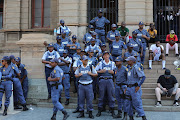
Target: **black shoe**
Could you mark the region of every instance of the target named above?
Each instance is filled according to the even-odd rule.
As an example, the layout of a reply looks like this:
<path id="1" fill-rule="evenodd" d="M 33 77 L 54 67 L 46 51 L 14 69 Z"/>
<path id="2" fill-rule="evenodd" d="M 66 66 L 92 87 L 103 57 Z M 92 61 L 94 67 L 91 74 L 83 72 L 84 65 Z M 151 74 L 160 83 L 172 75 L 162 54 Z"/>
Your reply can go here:
<path id="1" fill-rule="evenodd" d="M 102 116 L 101 115 L 101 111 L 103 110 L 99 109 L 98 108 L 98 113 L 95 115 L 98 117 Z"/>
<path id="2" fill-rule="evenodd" d="M 118 110 L 118 114 L 114 117 L 117 118 L 122 118 L 122 111 L 120 110 Z"/>
<path id="3" fill-rule="evenodd" d="M 65 120 L 69 117 L 68 113 L 64 110 L 62 112 L 64 115 L 63 120 Z"/>
<path id="4" fill-rule="evenodd" d="M 106 112 L 106 106 L 107 105 L 103 106 L 102 112 Z"/>
<path id="5" fill-rule="evenodd" d="M 29 110 L 26 105 L 23 105 L 23 111 L 25 111 Z"/>
<path id="6" fill-rule="evenodd" d="M 168 54 L 164 55 L 167 56 L 168 56 Z"/>
<path id="7" fill-rule="evenodd" d="M 51 99 L 51 95 L 49 94 L 47 99 L 49 99 L 47 100 Z"/>
<path id="8" fill-rule="evenodd" d="M 84 111 L 80 111 L 80 113 L 77 117 L 77 118 L 81 118 L 86 117 L 84 115 Z"/>
<path id="9" fill-rule="evenodd" d="M 116 116 L 114 112 L 114 108 L 111 108 L 111 114 L 113 118 L 116 118 Z"/>
<path id="10" fill-rule="evenodd" d="M 92 111 L 89 111 L 89 118 L 94 119 L 94 116 L 92 115 Z"/>
<path id="11" fill-rule="evenodd" d="M 69 105 L 69 99 L 66 99 L 65 105 Z"/>
<path id="12" fill-rule="evenodd" d="M 146 117 L 147 116 L 142 116 L 142 120 L 147 120 Z"/>
<path id="13" fill-rule="evenodd" d="M 75 108 L 77 109 L 71 113 L 74 113 L 81 112 L 78 110 L 80 109 Z"/>
<path id="14" fill-rule="evenodd" d="M 6 105 L 3 113 L 3 116 L 6 116 L 7 115 L 7 111 L 8 107 L 7 109 Z"/>
<path id="15" fill-rule="evenodd" d="M 56 115 L 55 112 L 51 118 L 51 120 L 56 120 Z"/>
<path id="16" fill-rule="evenodd" d="M 128 120 L 134 120 L 133 116 L 129 116 L 130 119 Z"/>
<path id="17" fill-rule="evenodd" d="M 177 57 L 180 55 L 178 54 L 174 55 Z"/>
<path id="18" fill-rule="evenodd" d="M 128 118 L 127 114 L 128 113 L 124 112 L 124 116 L 122 120 L 127 120 Z"/>
<path id="19" fill-rule="evenodd" d="M 18 105 L 14 105 L 14 109 L 21 109 L 23 108 Z"/>

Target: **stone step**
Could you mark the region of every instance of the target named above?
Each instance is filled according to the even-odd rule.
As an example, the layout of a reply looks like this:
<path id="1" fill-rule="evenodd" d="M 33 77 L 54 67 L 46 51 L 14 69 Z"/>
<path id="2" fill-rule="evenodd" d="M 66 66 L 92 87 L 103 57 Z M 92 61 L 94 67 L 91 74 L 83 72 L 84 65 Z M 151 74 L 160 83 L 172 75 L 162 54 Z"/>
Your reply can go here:
<path id="1" fill-rule="evenodd" d="M 162 61 L 154 61 L 153 60 L 152 65 L 162 65 Z M 166 62 L 166 65 L 173 65 L 173 62 L 176 60 L 169 61 L 168 59 Z M 149 65 L 149 61 L 145 61 L 144 64 L 145 65 Z"/>
<path id="2" fill-rule="evenodd" d="M 145 94 L 146 93 L 155 93 L 155 88 L 142 88 L 142 92 Z"/>
<path id="3" fill-rule="evenodd" d="M 155 105 L 157 101 L 156 99 L 142 99 L 143 105 L 148 105 L 155 106 Z M 174 101 L 171 99 L 169 100 L 165 99 L 161 101 L 163 107 L 164 106 L 172 106 Z"/>
<path id="4" fill-rule="evenodd" d="M 141 87 L 144 88 L 156 88 L 157 87 L 157 83 L 143 83 Z"/>

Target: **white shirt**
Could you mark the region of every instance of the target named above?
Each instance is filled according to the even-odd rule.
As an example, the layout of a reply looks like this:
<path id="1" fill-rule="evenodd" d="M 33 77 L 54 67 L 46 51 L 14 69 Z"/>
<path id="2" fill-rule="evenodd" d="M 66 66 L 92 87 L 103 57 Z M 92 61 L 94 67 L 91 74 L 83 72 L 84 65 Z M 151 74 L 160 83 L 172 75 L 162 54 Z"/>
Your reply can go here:
<path id="1" fill-rule="evenodd" d="M 157 47 L 156 44 L 152 44 L 150 48 L 150 51 L 151 49 L 154 54 L 155 52 L 154 61 L 158 61 L 161 54 L 161 48 L 164 50 L 164 48 L 161 44 L 160 46 L 162 47 L 160 48 L 161 47 Z"/>
<path id="2" fill-rule="evenodd" d="M 61 27 L 62 29 L 66 29 L 66 27 L 67 27 L 69 32 L 72 31 L 66 26 L 62 27 L 64 26 L 61 26 L 59 27 L 58 26 L 57 33 L 58 34 L 60 34 L 60 28 Z"/>
<path id="3" fill-rule="evenodd" d="M 66 58 L 62 57 L 62 59 L 63 59 L 70 62 L 69 67 L 71 67 L 72 61 L 72 57 L 71 59 L 68 55 Z M 64 62 L 60 60 L 59 60 L 59 62 Z"/>
<path id="4" fill-rule="evenodd" d="M 106 64 L 105 60 L 101 61 L 97 64 L 97 65 L 95 69 L 97 71 L 102 70 L 102 62 L 106 65 L 108 65 L 112 63 L 112 69 L 113 71 L 116 67 L 115 63 L 114 62 L 109 60 L 108 64 L 107 62 Z"/>

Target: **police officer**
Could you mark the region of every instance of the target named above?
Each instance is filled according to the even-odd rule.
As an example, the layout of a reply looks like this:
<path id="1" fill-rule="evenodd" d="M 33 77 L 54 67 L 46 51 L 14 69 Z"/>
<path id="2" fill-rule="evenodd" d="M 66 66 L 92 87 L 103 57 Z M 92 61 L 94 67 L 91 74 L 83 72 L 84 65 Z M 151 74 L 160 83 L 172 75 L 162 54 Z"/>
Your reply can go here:
<path id="1" fill-rule="evenodd" d="M 96 77 L 97 75 L 97 73 L 94 67 L 95 66 L 89 66 L 88 63 L 88 58 L 87 56 L 83 56 L 82 58 L 82 62 L 83 64 L 76 69 L 75 73 L 75 77 L 79 78 L 79 91 L 78 89 L 79 95 L 79 109 L 80 113 L 77 117 L 77 118 L 81 118 L 84 117 L 84 110 L 85 98 L 86 100 L 87 111 L 89 111 L 89 118 L 92 118 L 93 120 L 94 116 L 92 114 L 93 107 L 92 103 L 94 95 L 93 94 L 93 87 L 92 83 L 93 81 L 91 77 L 92 75 L 92 77 Z"/>
<path id="2" fill-rule="evenodd" d="M 61 56 L 59 59 L 62 61 L 58 63 L 58 64 L 63 71 L 64 73 L 64 77 L 65 79 L 63 81 L 63 85 L 65 90 L 65 94 L 66 100 L 65 105 L 68 105 L 69 103 L 70 95 L 69 91 L 70 87 L 70 74 L 69 76 L 70 72 L 70 68 L 72 63 L 72 57 L 71 59 L 68 55 L 68 51 L 66 50 L 64 50 L 62 59 Z"/>
<path id="3" fill-rule="evenodd" d="M 24 97 L 22 88 L 21 83 L 19 77 L 20 79 L 20 73 L 18 68 L 16 64 L 15 57 L 16 56 L 12 55 L 8 58 L 10 58 L 12 69 L 13 67 L 13 81 L 14 95 L 14 109 L 20 109 L 18 105 L 18 99 L 23 107 L 23 111 L 27 111 L 28 109 L 26 106 L 26 101 Z"/>
<path id="4" fill-rule="evenodd" d="M 64 46 L 61 41 L 61 36 L 58 36 L 56 37 L 57 43 L 54 44 L 54 50 L 56 50 L 62 58 L 63 55 L 63 52 L 65 48 L 64 47 Z"/>
<path id="5" fill-rule="evenodd" d="M 72 37 L 72 41 L 67 44 L 67 46 L 69 49 L 69 55 L 72 59 L 73 55 L 73 54 L 77 53 L 76 52 L 77 47 L 81 46 L 79 45 L 81 44 L 77 42 L 77 39 L 76 35 L 73 35 Z"/>
<path id="6" fill-rule="evenodd" d="M 138 39 L 137 36 L 138 33 L 137 30 L 134 30 L 132 33 L 133 38 L 129 39 L 129 42 L 127 42 L 133 45 L 133 50 L 140 54 L 140 57 L 144 56 L 143 55 L 143 45 L 141 39 Z"/>
<path id="7" fill-rule="evenodd" d="M 70 38 L 66 36 L 66 31 L 64 30 L 60 33 L 62 33 L 61 36 L 61 41 L 62 43 L 65 47 L 65 49 L 69 49 L 67 47 L 67 44 L 72 40 L 68 39 Z"/>
<path id="8" fill-rule="evenodd" d="M 96 43 L 96 39 L 94 38 L 92 38 L 91 41 L 91 45 L 87 46 L 85 50 L 86 54 L 89 50 L 93 50 L 94 52 L 94 56 L 98 55 L 97 54 L 97 53 L 101 53 L 101 50 L 99 46 L 94 43 Z"/>
<path id="9" fill-rule="evenodd" d="M 133 56 L 131 56 L 126 59 L 127 63 L 128 61 L 129 68 L 128 66 L 127 81 L 127 89 L 124 91 L 126 95 L 128 98 L 127 102 L 126 103 L 127 108 L 129 117 L 130 117 L 130 120 L 134 120 L 133 117 L 133 107 L 134 107 L 140 117 L 142 117 L 142 120 L 146 120 L 146 117 L 143 109 L 141 96 L 142 94 L 141 86 L 143 83 L 145 79 L 145 76 L 143 71 L 136 63 L 136 58 Z"/>
<path id="10" fill-rule="evenodd" d="M 63 120 L 66 120 L 69 116 L 68 114 L 62 105 L 59 101 L 60 94 L 58 93 L 61 93 L 63 89 L 62 82 L 63 72 L 62 70 L 58 65 L 59 60 L 56 58 L 50 60 L 50 65 L 53 69 L 48 78 L 48 80 L 51 86 L 51 94 L 52 102 L 54 106 L 53 111 L 53 117 L 52 115 L 51 120 L 56 120 L 56 115 L 59 109 L 60 112 L 61 110 L 64 115 Z"/>
<path id="11" fill-rule="evenodd" d="M 115 38 L 116 40 L 112 42 L 112 47 L 111 51 L 112 49 L 111 53 L 114 61 L 116 57 L 121 56 L 122 56 L 122 49 L 124 48 L 126 51 L 127 47 L 125 43 L 126 42 L 121 41 L 120 38 L 120 33 L 118 32 L 116 33 L 115 34 Z"/>
<path id="12" fill-rule="evenodd" d="M 45 52 L 42 58 L 42 63 L 46 64 L 45 65 L 45 70 L 46 80 L 48 91 L 48 99 L 52 98 L 51 97 L 51 86 L 49 85 L 49 81 L 46 79 L 50 76 L 50 72 L 51 73 L 53 69 L 49 64 L 51 59 L 57 58 L 61 58 L 60 57 L 59 53 L 54 50 L 54 46 L 51 42 L 49 45 L 48 43 L 48 51 Z"/>
<path id="13" fill-rule="evenodd" d="M 65 31 L 66 33 L 67 38 L 68 37 L 71 36 L 71 32 L 72 33 L 70 29 L 66 26 L 65 27 L 65 23 L 63 19 L 61 19 L 60 22 L 60 27 L 57 28 L 57 34 L 60 34 L 58 35 L 62 34 L 62 31 Z"/>
<path id="14" fill-rule="evenodd" d="M 133 46 L 130 42 L 127 46 L 128 46 L 128 51 L 124 53 L 124 59 L 128 58 L 130 56 L 134 56 L 135 52 L 136 54 L 137 52 L 133 50 Z M 140 58 L 140 56 L 137 57 Z"/>
<path id="15" fill-rule="evenodd" d="M 76 53 L 72 55 L 74 56 L 71 58 L 73 58 L 73 62 L 79 59 L 80 58 L 81 48 L 80 46 L 77 46 L 76 51 Z"/>
<path id="16" fill-rule="evenodd" d="M 98 73 L 99 75 L 100 73 L 99 82 L 99 93 L 100 97 L 99 95 L 98 111 L 97 115 L 96 115 L 97 117 L 101 116 L 102 108 L 103 110 L 104 100 L 105 92 L 107 92 L 108 102 L 109 102 L 109 106 L 112 112 L 112 116 L 115 117 L 114 110 L 115 101 L 114 98 L 114 91 L 115 93 L 114 89 L 113 78 L 114 71 L 113 71 L 115 68 L 115 64 L 112 60 L 111 62 L 109 58 L 110 57 L 109 52 L 105 51 L 103 54 L 103 56 L 104 60 L 99 62 L 95 69 Z"/>
<path id="17" fill-rule="evenodd" d="M 140 58 L 138 53 L 134 53 L 134 55 L 133 55 L 136 59 L 136 63 L 143 71 L 143 65 L 141 63 L 141 58 Z"/>
<path id="18" fill-rule="evenodd" d="M 116 24 L 112 24 L 111 27 L 112 30 L 108 32 L 107 37 L 106 37 L 109 43 L 109 48 L 111 53 L 112 43 L 114 40 L 115 42 L 115 33 L 118 32 L 120 32 L 115 29 L 117 28 Z"/>
<path id="19" fill-rule="evenodd" d="M 0 76 L 1 80 L 0 85 L 0 110 L 2 106 L 2 101 L 4 91 L 5 93 L 5 98 L 4 107 L 5 107 L 4 109 L 3 116 L 6 116 L 7 114 L 7 110 L 9 106 L 10 102 L 10 98 L 12 94 L 12 83 L 13 71 L 13 67 L 9 64 L 11 64 L 10 58 L 8 56 L 4 56 L 2 59 L 2 66 L 0 66 Z"/>
<path id="20" fill-rule="evenodd" d="M 92 33 L 94 32 L 94 26 L 93 25 L 89 25 L 89 27 L 88 32 L 84 35 L 83 40 L 84 45 L 85 43 L 85 47 L 89 45 L 90 45 L 90 41 L 92 37 Z"/>
<path id="21" fill-rule="evenodd" d="M 142 20 L 140 23 L 139 21 L 139 29 L 137 29 L 137 34 L 138 32 L 137 37 L 139 39 L 141 39 L 143 47 L 143 54 L 141 58 L 141 63 L 144 64 L 145 56 L 146 52 L 146 48 L 147 44 L 146 46 L 146 40 L 150 40 L 150 36 L 148 32 L 146 31 L 148 30 L 143 29 L 144 22 L 143 24 Z"/>
<path id="22" fill-rule="evenodd" d="M 99 46 L 101 46 L 102 43 L 101 40 L 100 41 L 97 37 L 97 33 L 95 32 L 93 32 L 92 35 L 92 37 L 96 39 L 96 43 L 95 44 Z"/>
<path id="23" fill-rule="evenodd" d="M 27 73 L 28 75 L 26 68 L 24 64 L 21 64 L 21 60 L 20 57 L 16 57 L 15 61 L 16 59 L 16 64 L 19 70 L 20 76 L 20 80 L 22 84 L 22 88 L 24 97 L 26 99 L 27 98 L 28 88 L 28 80 Z"/>
<path id="24" fill-rule="evenodd" d="M 116 67 L 118 67 L 114 70 L 115 72 L 115 94 L 118 105 L 118 113 L 116 117 L 117 118 L 122 118 L 122 107 L 124 112 L 124 118 L 122 119 L 126 120 L 127 116 L 127 112 L 126 107 L 124 102 L 126 101 L 124 101 L 125 97 L 124 90 L 127 88 L 126 83 L 127 85 L 126 81 L 127 83 L 127 69 L 126 67 L 122 65 L 123 61 L 124 60 L 120 57 L 118 57 L 115 59 Z"/>
<path id="25" fill-rule="evenodd" d="M 98 16 L 91 20 L 90 23 L 91 24 L 95 25 L 95 31 L 98 35 L 99 37 L 97 38 L 101 39 L 101 42 L 104 43 L 105 43 L 105 24 L 109 24 L 111 22 L 109 20 L 104 17 L 103 18 L 103 14 L 102 10 L 99 10 L 98 12 Z"/>

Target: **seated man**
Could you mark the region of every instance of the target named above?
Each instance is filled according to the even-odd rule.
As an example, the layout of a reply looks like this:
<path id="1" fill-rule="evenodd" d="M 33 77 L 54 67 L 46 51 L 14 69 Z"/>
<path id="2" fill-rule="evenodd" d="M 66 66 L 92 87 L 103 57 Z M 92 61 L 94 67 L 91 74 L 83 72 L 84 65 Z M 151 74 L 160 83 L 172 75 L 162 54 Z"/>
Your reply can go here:
<path id="1" fill-rule="evenodd" d="M 165 62 L 164 48 L 161 44 L 160 46 L 160 42 L 157 38 L 155 44 L 152 44 L 150 48 L 149 55 L 149 69 L 152 69 L 152 61 L 160 61 L 162 58 L 162 69 L 166 69 L 165 66 L 166 60 Z"/>
<path id="2" fill-rule="evenodd" d="M 161 95 L 166 95 L 168 97 L 172 97 L 170 96 L 175 95 L 175 99 L 173 105 L 174 106 L 179 106 L 178 102 L 177 102 L 180 96 L 180 88 L 178 88 L 179 85 L 175 77 L 176 76 L 171 75 L 171 71 L 168 69 L 166 69 L 165 72 L 165 74 L 160 76 L 157 82 L 157 88 L 155 88 L 155 92 L 157 99 L 157 103 L 156 105 L 157 107 L 162 106 L 161 103 Z"/>
<path id="3" fill-rule="evenodd" d="M 177 34 L 176 36 L 174 30 L 172 30 L 171 29 L 170 34 L 168 34 L 166 38 L 166 42 L 168 42 L 166 45 L 166 56 L 168 56 L 169 52 L 169 48 L 171 50 L 175 50 L 175 55 L 178 56 L 179 56 L 178 51 L 178 44 L 176 42 L 178 41 Z"/>

